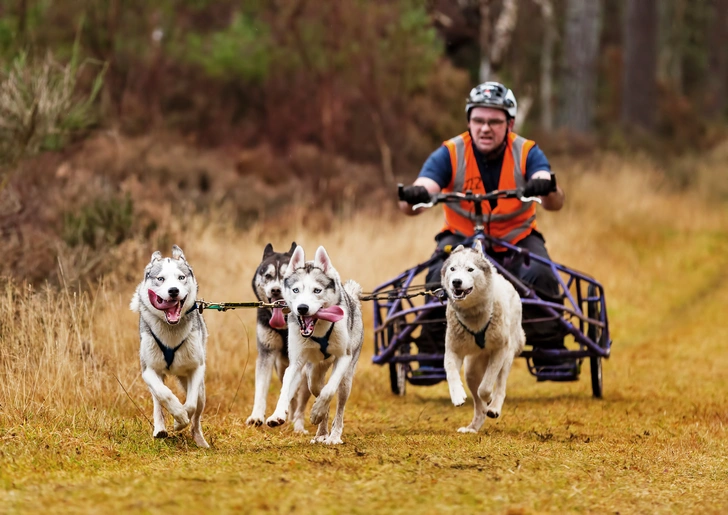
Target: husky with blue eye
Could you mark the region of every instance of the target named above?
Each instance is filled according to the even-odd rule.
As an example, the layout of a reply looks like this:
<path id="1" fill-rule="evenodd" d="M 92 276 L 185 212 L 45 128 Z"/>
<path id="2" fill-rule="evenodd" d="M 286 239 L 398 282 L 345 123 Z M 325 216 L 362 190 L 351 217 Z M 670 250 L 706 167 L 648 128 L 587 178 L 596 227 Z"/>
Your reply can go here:
<path id="1" fill-rule="evenodd" d="M 168 437 L 163 408 L 174 417 L 174 430 L 179 431 L 191 424 L 191 433 L 196 445 L 205 448 L 209 447 L 202 433 L 200 419 L 205 406 L 205 362 L 208 333 L 203 317 L 197 307 L 196 299 L 198 288 L 194 274 L 180 247 L 173 245 L 171 258 L 163 258 L 159 251 L 154 252 L 144 272 L 144 278 L 137 288 L 131 300 L 130 309 L 140 314 L 140 356 L 142 376 L 152 395 L 154 406 L 154 438 Z M 176 376 L 186 393 L 186 399 L 184 405 L 164 383 L 167 375 Z"/>
<path id="2" fill-rule="evenodd" d="M 360 301 L 361 286 L 350 280 L 342 285 L 338 272 L 334 268 L 328 255 L 323 247 L 318 247 L 313 261 L 305 261 L 303 248 L 299 246 L 294 251 L 284 276 L 284 287 L 283 296 L 290 311 L 288 318 L 288 347 L 290 363 L 284 374 L 282 390 L 275 411 L 266 421 L 271 428 L 283 424 L 286 420 L 291 400 L 302 380 L 307 381 L 310 392 L 317 398 L 312 407 L 310 418 L 312 424 L 318 425 L 317 432 L 311 443 L 342 444 L 344 408 L 350 393 L 354 374 L 363 343 L 363 326 Z M 328 425 L 330 405 L 335 396 L 337 400 L 336 412 L 330 431 Z M 331 367 L 332 371 L 327 382 L 326 373 Z"/>

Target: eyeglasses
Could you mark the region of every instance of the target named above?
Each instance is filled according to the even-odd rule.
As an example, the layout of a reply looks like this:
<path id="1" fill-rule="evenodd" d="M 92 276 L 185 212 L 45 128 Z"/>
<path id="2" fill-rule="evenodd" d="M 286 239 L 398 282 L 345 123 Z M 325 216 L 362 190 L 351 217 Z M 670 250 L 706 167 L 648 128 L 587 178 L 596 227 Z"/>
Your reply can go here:
<path id="1" fill-rule="evenodd" d="M 483 125 L 487 125 L 493 129 L 497 129 L 507 122 L 505 119 L 489 119 L 473 118 L 470 120 L 476 123 Z"/>

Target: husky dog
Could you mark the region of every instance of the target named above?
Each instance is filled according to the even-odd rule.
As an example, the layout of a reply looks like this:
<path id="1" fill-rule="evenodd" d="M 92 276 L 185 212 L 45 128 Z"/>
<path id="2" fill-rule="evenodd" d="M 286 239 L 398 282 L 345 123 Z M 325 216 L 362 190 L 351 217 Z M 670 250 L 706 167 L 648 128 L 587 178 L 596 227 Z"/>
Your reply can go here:
<path id="1" fill-rule="evenodd" d="M 284 276 L 284 298 L 291 311 L 288 317 L 290 366 L 285 371 L 281 393 L 275 411 L 266 421 L 271 428 L 283 424 L 286 420 L 288 407 L 304 375 L 310 390 L 317 399 L 313 405 L 310 418 L 312 423 L 318 425 L 317 432 L 311 443 L 341 444 L 344 408 L 350 393 L 354 372 L 363 344 L 363 325 L 359 297 L 362 289 L 356 282 L 349 280 L 342 286 L 340 278 L 324 248 L 318 247 L 313 261 L 305 262 L 303 247 L 298 246 L 292 256 Z M 337 408 L 330 434 L 328 427 L 329 408 L 333 397 L 337 395 Z M 326 371 L 333 366 L 328 383 L 325 379 Z"/>
<path id="2" fill-rule="evenodd" d="M 476 249 L 459 246 L 453 251 L 442 267 L 441 274 L 442 284 L 448 295 L 446 340 L 444 362 L 451 399 L 455 406 L 463 405 L 467 397 L 460 376 L 461 367 L 465 362 L 465 377 L 474 400 L 474 417 L 469 426 L 459 428 L 459 432 L 476 433 L 484 423 L 486 415 L 491 418 L 499 418 L 506 393 L 506 383 L 514 358 L 520 354 L 525 343 L 525 335 L 522 328 L 522 307 L 520 299 L 513 285 L 506 280 L 484 256 L 482 247 L 479 241 Z"/>
<path id="3" fill-rule="evenodd" d="M 284 317 L 283 308 L 259 308 L 257 316 L 257 348 L 255 398 L 252 413 L 245 422 L 249 425 L 261 426 L 265 421 L 266 399 L 274 366 L 279 378 L 283 379 L 284 373 L 289 364 L 288 349 L 288 325 Z M 275 252 L 271 243 L 265 247 L 262 260 L 253 278 L 253 289 L 258 300 L 270 303 L 283 299 L 283 276 L 296 246 L 294 241 L 291 247 L 286 253 Z M 310 393 L 306 384 L 301 384 L 297 395 L 293 398 L 290 409 L 293 414 L 294 432 L 308 433 L 304 428 L 305 409 Z"/>
<path id="4" fill-rule="evenodd" d="M 205 448 L 209 447 L 202 433 L 200 422 L 206 399 L 204 382 L 206 347 L 208 332 L 204 321 L 196 306 L 197 283 L 192 270 L 180 248 L 176 244 L 172 248 L 172 258 L 163 258 L 159 250 L 153 253 L 144 273 L 144 278 L 137 288 L 131 300 L 130 309 L 140 314 L 140 355 L 142 376 L 152 394 L 154 406 L 154 438 L 167 438 L 163 407 L 174 417 L 174 430 L 179 431 L 191 424 L 191 433 L 196 445 Z M 164 383 L 166 375 L 176 376 L 186 393 L 184 406 Z"/>

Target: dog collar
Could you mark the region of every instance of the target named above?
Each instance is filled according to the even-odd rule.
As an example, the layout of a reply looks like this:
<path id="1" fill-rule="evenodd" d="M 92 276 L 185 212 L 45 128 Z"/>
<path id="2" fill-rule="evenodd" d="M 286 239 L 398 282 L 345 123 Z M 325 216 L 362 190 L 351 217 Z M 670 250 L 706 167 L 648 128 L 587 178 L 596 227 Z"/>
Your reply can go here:
<path id="1" fill-rule="evenodd" d="M 186 342 L 186 339 L 182 341 L 179 345 L 173 348 L 168 347 L 161 342 L 160 339 L 150 330 L 150 332 L 163 354 L 165 361 L 167 364 L 167 369 L 171 369 L 170 368 L 174 360 L 176 351 Z"/>
<path id="2" fill-rule="evenodd" d="M 482 330 L 478 331 L 477 333 L 472 331 L 461 321 L 459 317 L 455 316 L 462 327 L 464 329 L 469 333 L 474 336 L 475 342 L 481 349 L 485 349 L 485 335 L 488 328 L 491 322 L 492 316 L 488 321 Z"/>
<path id="3" fill-rule="evenodd" d="M 333 331 L 334 327 L 334 322 L 332 322 L 330 327 L 326 334 L 322 337 L 318 337 L 312 336 L 310 338 L 319 344 L 321 351 L 324 356 L 324 359 L 328 359 L 330 356 L 327 351 L 329 343 L 329 339 Z"/>

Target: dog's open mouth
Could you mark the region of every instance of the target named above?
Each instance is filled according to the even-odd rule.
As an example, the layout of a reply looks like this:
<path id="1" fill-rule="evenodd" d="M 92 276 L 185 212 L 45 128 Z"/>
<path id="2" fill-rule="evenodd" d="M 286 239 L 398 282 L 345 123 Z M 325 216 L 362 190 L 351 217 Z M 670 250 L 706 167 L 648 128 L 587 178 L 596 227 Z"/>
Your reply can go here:
<path id="1" fill-rule="evenodd" d="M 150 302 L 155 308 L 165 313 L 166 321 L 170 324 L 175 324 L 180 321 L 182 314 L 182 308 L 186 300 L 186 297 L 179 299 L 172 299 L 166 300 L 156 294 L 153 290 L 149 289 L 148 292 Z"/>
<path id="2" fill-rule="evenodd" d="M 300 328 L 301 337 L 308 338 L 313 335 L 316 323 L 318 318 L 314 316 L 298 316 L 298 320 Z"/>
<path id="3" fill-rule="evenodd" d="M 305 338 L 309 338 L 313 335 L 316 323 L 319 319 L 333 323 L 342 319 L 344 315 L 343 309 L 339 306 L 331 306 L 331 307 L 319 309 L 314 315 L 308 316 L 297 315 L 301 336 Z"/>
<path id="4" fill-rule="evenodd" d="M 468 296 L 472 291 L 473 289 L 472 287 L 467 289 L 457 288 L 453 288 L 451 294 L 452 292 L 452 298 L 455 300 L 461 300 Z"/>

